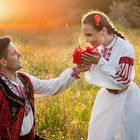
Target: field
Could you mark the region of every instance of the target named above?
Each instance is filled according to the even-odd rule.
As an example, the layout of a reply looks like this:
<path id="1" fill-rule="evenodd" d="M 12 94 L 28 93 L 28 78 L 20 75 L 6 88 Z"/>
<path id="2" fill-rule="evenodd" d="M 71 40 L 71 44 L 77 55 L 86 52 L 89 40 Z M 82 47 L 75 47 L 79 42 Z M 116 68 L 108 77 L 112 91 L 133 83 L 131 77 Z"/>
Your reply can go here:
<path id="1" fill-rule="evenodd" d="M 73 66 L 72 59 L 71 55 L 74 48 L 79 44 L 84 48 L 84 38 L 82 34 L 80 26 L 71 26 L 66 25 L 65 27 L 58 29 L 52 29 L 30 30 L 19 30 L 15 29 L 11 30 L 2 29 L 0 32 L 1 36 L 6 35 L 10 35 L 13 39 L 16 44 L 19 51 L 23 54 L 21 62 L 24 70 L 38 77 L 38 78 L 47 79 L 57 77 L 63 71 L 67 68 Z M 68 89 L 61 94 L 54 96 L 42 98 L 36 98 L 36 130 L 38 134 L 51 140 L 86 140 L 87 136 L 88 125 L 93 104 L 98 88 L 93 86 L 86 83 L 82 74 L 80 80 L 76 82 Z M 135 64 L 135 69 L 136 75 L 135 82 L 140 86 L 140 33 L 140 29 L 138 30 L 131 29 L 125 28 L 119 25 L 116 25 L 119 30 L 123 32 L 127 39 L 134 45 L 136 55 Z"/>

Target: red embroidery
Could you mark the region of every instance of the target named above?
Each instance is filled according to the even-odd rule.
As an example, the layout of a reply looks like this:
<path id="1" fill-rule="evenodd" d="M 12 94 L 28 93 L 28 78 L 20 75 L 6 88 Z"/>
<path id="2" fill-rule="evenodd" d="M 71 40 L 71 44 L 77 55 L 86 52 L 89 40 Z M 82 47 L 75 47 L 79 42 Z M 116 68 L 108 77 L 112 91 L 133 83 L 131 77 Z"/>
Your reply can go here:
<path id="1" fill-rule="evenodd" d="M 121 57 L 119 63 L 119 64 L 124 63 L 132 64 L 133 66 L 134 62 L 134 59 L 133 59 L 129 57 Z"/>
<path id="2" fill-rule="evenodd" d="M 115 75 L 115 80 L 116 78 L 117 82 L 123 82 L 123 84 L 128 84 L 130 81 L 130 79 L 132 68 L 134 64 L 134 59 L 129 57 L 121 57 L 119 63 L 119 67 Z"/>
<path id="3" fill-rule="evenodd" d="M 105 58 L 108 62 L 111 55 L 112 50 L 112 46 L 109 50 L 106 48 L 104 48 L 104 50 L 102 52 L 104 58 Z"/>
<path id="4" fill-rule="evenodd" d="M 22 91 L 20 88 L 20 86 L 19 88 L 16 84 L 15 87 L 17 89 L 18 93 L 22 99 L 23 98 L 24 98 Z"/>

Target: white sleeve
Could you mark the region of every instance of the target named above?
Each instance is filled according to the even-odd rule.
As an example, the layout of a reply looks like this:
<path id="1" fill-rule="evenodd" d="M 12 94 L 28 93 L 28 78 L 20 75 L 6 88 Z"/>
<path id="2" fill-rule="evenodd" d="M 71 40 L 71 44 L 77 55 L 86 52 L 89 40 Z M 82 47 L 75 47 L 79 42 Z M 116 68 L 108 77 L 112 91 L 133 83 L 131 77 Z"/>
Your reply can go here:
<path id="1" fill-rule="evenodd" d="M 27 75 L 30 79 L 32 83 L 34 92 L 40 96 L 49 96 L 57 94 L 63 91 L 69 87 L 77 78 L 76 78 L 72 76 L 71 77 L 72 71 L 72 69 L 68 68 L 70 69 L 65 70 L 59 77 L 47 80 L 42 80 L 35 77 L 31 75 L 27 74 Z"/>
<path id="2" fill-rule="evenodd" d="M 128 48 L 124 50 L 125 51 L 121 53 L 123 54 L 119 56 L 119 60 L 117 66 L 115 68 L 107 61 L 102 57 L 101 58 L 98 63 L 98 64 L 93 67 L 91 67 L 91 70 L 85 74 L 85 78 L 88 83 L 101 87 L 111 89 L 118 90 L 125 89 L 123 88 L 127 87 L 131 80 L 133 80 L 134 72 L 134 53 L 133 49 L 129 48 L 128 50 Z"/>
<path id="3" fill-rule="evenodd" d="M 129 49 L 129 51 L 127 51 L 123 54 L 124 55 L 120 57 L 119 62 L 117 69 L 115 69 L 110 65 L 108 61 L 107 61 L 102 57 L 97 65 L 103 73 L 112 84 L 116 85 L 119 89 L 123 89 L 123 88 L 127 87 L 131 80 L 132 74 L 134 67 L 134 58 L 133 51 L 132 53 Z"/>

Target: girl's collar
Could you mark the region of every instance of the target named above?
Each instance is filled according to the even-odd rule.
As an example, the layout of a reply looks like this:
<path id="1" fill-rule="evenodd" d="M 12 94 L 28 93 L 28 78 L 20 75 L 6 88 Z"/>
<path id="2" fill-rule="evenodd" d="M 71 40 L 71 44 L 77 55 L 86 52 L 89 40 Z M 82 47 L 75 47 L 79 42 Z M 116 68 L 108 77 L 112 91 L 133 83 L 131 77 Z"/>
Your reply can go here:
<path id="1" fill-rule="evenodd" d="M 115 45 L 117 40 L 117 36 L 115 34 L 114 37 L 112 41 L 106 46 L 103 46 L 108 49 L 109 49 L 113 47 L 115 46 L 113 45 Z"/>

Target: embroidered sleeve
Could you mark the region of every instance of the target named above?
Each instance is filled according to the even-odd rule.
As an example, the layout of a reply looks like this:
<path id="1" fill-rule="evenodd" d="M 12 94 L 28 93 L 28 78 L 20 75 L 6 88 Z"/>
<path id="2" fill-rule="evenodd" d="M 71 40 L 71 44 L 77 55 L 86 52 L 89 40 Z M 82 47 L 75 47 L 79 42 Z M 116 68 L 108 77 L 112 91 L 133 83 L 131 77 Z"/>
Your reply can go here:
<path id="1" fill-rule="evenodd" d="M 106 60 L 102 57 L 97 65 L 97 66 L 100 70 L 102 73 L 106 78 L 105 80 L 103 78 L 102 80 L 104 84 L 104 86 L 105 88 L 107 84 L 104 81 L 107 81 L 114 85 L 115 85 L 116 89 L 122 89 L 126 87 L 127 87 L 131 80 L 133 80 L 134 76 L 134 53 L 133 49 L 130 49 L 129 47 L 129 49 L 124 52 L 123 52 L 118 61 L 118 66 L 115 67 L 115 68 Z"/>
<path id="2" fill-rule="evenodd" d="M 134 59 L 129 57 L 121 57 L 119 62 L 119 66 L 115 74 L 114 78 L 115 78 L 117 82 L 121 82 L 123 84 L 128 84 L 130 81 L 131 74 L 133 65 L 134 65 Z"/>

